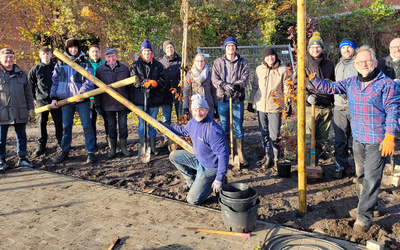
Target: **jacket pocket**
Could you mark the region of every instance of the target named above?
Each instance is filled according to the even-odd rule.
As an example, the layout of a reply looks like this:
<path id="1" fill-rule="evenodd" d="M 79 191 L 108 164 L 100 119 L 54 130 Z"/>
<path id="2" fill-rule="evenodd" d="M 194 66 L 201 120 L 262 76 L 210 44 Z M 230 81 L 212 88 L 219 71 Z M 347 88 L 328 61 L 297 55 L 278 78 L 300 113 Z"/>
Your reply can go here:
<path id="1" fill-rule="evenodd" d="M 22 105 L 24 106 L 20 106 L 19 111 L 19 119 L 23 120 L 28 119 L 29 115 L 28 114 L 28 109 L 26 105 Z"/>
<path id="2" fill-rule="evenodd" d="M 0 109 L 0 121 L 2 122 L 11 120 L 10 119 L 8 111 L 8 107 L 3 107 L 1 108 Z"/>
<path id="3" fill-rule="evenodd" d="M 82 84 L 83 82 L 83 78 L 82 80 L 83 76 L 78 72 L 76 72 L 73 76 L 73 81 L 76 83 Z"/>

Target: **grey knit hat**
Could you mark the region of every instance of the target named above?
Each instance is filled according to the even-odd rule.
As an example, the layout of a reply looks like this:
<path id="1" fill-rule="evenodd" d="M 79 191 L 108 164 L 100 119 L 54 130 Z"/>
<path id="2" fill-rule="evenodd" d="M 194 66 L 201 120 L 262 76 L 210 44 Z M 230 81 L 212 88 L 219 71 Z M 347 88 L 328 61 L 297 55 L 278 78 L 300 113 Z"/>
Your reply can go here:
<path id="1" fill-rule="evenodd" d="M 209 109 L 209 107 L 206 101 L 200 94 L 195 94 L 197 95 L 193 95 L 191 99 L 191 110 L 202 108 L 206 108 Z"/>

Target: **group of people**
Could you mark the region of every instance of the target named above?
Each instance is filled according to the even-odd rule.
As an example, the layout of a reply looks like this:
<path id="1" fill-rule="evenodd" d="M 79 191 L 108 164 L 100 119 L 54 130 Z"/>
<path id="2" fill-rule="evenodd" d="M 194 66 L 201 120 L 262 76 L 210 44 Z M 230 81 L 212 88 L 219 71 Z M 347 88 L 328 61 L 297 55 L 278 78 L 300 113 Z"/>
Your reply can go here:
<path id="1" fill-rule="evenodd" d="M 193 154 L 183 150 L 173 151 L 168 158 L 186 180 L 181 190 L 188 191 L 188 203 L 197 204 L 204 202 L 213 191 L 221 191 L 229 163 L 229 147 L 230 113 L 232 113 L 236 150 L 242 166 L 248 165 L 244 155 L 244 110 L 245 90 L 250 80 L 250 71 L 247 59 L 237 53 L 238 40 L 229 36 L 224 42 L 224 55 L 216 59 L 211 70 L 206 64 L 204 54 L 196 55 L 182 85 L 182 107 L 179 106 L 179 97 L 173 93 L 180 93 L 181 57 L 176 53 L 174 44 L 168 40 L 163 43 L 164 56 L 159 60 L 155 60 L 151 43 L 145 39 L 140 46 L 140 56 L 129 68 L 118 60 L 118 51 L 113 48 L 106 49 L 102 60 L 99 46 L 91 45 L 88 53 L 90 60 L 86 59 L 78 40 L 71 38 L 65 42 L 65 55 L 106 84 L 110 84 L 135 75 L 139 80 L 132 85 L 115 89 L 118 93 L 155 119 L 161 107 L 165 125 L 180 136 L 190 136 L 193 146 Z M 335 135 L 335 178 L 341 178 L 349 164 L 348 159 L 352 136 L 357 182 L 356 187 L 359 203 L 356 212 L 355 230 L 365 231 L 370 228 L 386 158 L 394 152 L 394 139 L 399 126 L 400 106 L 400 37 L 390 41 L 390 56 L 377 61 L 373 50 L 365 45 L 358 48 L 353 38 L 345 38 L 339 46 L 342 57 L 337 65 L 327 59 L 324 53 L 324 44 L 318 32 L 314 32 L 308 44 L 305 69 L 307 77 L 307 165 L 310 164 L 310 133 L 311 103 L 316 105 L 316 164 L 328 139 L 332 116 Z M 67 159 L 71 149 L 73 118 L 77 110 L 84 132 L 86 149 L 88 154 L 87 163 L 95 163 L 96 141 L 96 129 L 95 124 L 97 113 L 104 117 L 106 134 L 110 149 L 108 158 L 115 158 L 118 138 L 121 151 L 126 157 L 131 155 L 127 148 L 127 116 L 130 110 L 106 93 L 97 96 L 91 100 L 76 98 L 74 102 L 59 108 L 58 101 L 84 93 L 94 89 L 94 84 L 66 63 L 62 62 L 53 63 L 51 49 L 44 47 L 39 50 L 39 61 L 27 75 L 16 65 L 14 52 L 7 48 L 0 50 L 0 86 L 1 94 L 0 125 L 0 171 L 6 168 L 6 136 L 9 125 L 13 125 L 16 133 L 19 160 L 18 165 L 32 167 L 32 163 L 26 158 L 26 124 L 29 118 L 35 118 L 34 103 L 39 107 L 50 104 L 53 109 L 38 114 L 38 146 L 34 154 L 39 155 L 45 153 L 48 136 L 46 129 L 49 113 L 53 116 L 57 142 L 62 151 L 53 162 L 60 163 Z M 280 147 L 282 112 L 286 111 L 290 115 L 291 101 L 287 94 L 289 77 L 287 68 L 281 61 L 276 50 L 267 46 L 262 52 L 262 62 L 255 71 L 247 111 L 257 114 L 264 155 L 261 164 L 266 168 L 276 165 L 281 156 Z M 192 118 L 185 126 L 171 125 L 171 114 L 174 106 L 176 112 Z M 145 121 L 139 116 L 138 132 L 141 146 L 146 143 Z M 152 153 L 158 153 L 155 143 L 156 131 L 150 124 L 148 133 Z M 294 72 L 292 79 L 296 85 L 297 77 Z M 219 123 L 212 119 L 219 117 Z"/>

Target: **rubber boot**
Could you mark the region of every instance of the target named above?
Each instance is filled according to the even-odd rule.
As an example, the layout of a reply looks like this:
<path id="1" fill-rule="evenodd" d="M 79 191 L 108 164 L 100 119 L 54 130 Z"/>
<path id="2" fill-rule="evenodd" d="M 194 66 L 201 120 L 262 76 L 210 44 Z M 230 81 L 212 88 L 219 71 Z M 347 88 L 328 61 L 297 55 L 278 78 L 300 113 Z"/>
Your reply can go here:
<path id="1" fill-rule="evenodd" d="M 159 152 L 156 148 L 155 141 L 155 137 L 150 137 L 150 142 L 151 150 L 154 155 L 158 155 Z"/>
<path id="2" fill-rule="evenodd" d="M 276 171 L 277 169 L 279 157 L 279 148 L 275 146 L 275 143 L 272 148 L 273 156 L 273 166 Z"/>
<path id="3" fill-rule="evenodd" d="M 237 152 L 239 157 L 239 161 L 244 167 L 248 167 L 248 163 L 244 157 L 243 153 L 244 143 L 243 139 L 236 139 Z"/>
<path id="4" fill-rule="evenodd" d="M 110 159 L 114 158 L 116 154 L 116 146 L 117 140 L 115 139 L 109 139 L 110 153 L 109 151 L 108 158 Z"/>
<path id="5" fill-rule="evenodd" d="M 120 139 L 120 147 L 121 151 L 124 155 L 129 157 L 130 155 L 131 157 L 131 153 L 127 150 L 127 139 Z"/>

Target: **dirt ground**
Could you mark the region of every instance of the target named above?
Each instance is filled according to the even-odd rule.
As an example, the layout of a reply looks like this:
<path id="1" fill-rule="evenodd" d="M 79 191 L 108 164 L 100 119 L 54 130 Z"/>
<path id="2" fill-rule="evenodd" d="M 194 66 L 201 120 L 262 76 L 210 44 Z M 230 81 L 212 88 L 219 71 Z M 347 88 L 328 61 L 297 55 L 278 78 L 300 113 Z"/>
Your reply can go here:
<path id="1" fill-rule="evenodd" d="M 263 151 L 261 147 L 261 139 L 255 115 L 245 112 L 245 155 L 251 166 L 238 172 L 228 171 L 227 177 L 229 182 L 242 182 L 257 189 L 261 204 L 258 211 L 259 219 L 272 223 L 287 225 L 304 231 L 318 232 L 349 241 L 364 244 L 370 239 L 385 243 L 388 249 L 400 249 L 400 189 L 392 186 L 382 186 L 378 202 L 380 215 L 374 219 L 373 225 L 367 233 L 357 234 L 351 229 L 355 221 L 348 216 L 348 211 L 357 206 L 353 176 L 346 176 L 342 179 L 336 180 L 331 177 L 334 170 L 332 162 L 333 149 L 332 142 L 328 145 L 324 159 L 320 163 L 324 170 L 323 180 L 307 182 L 307 213 L 299 212 L 298 184 L 297 167 L 294 162 L 290 178 L 280 178 L 274 168 L 263 170 L 257 163 L 263 156 Z M 75 125 L 73 131 L 73 149 L 68 160 L 60 164 L 54 164 L 53 160 L 59 153 L 55 141 L 53 124 L 49 124 L 49 137 L 48 148 L 44 155 L 37 157 L 29 156 L 36 168 L 127 189 L 149 192 L 156 195 L 184 201 L 187 194 L 179 192 L 179 188 L 183 183 L 183 178 L 168 160 L 169 151 L 166 147 L 160 148 L 163 140 L 162 134 L 158 133 L 157 138 L 157 144 L 160 150 L 160 154 L 156 156 L 152 155 L 150 164 L 143 164 L 138 161 L 137 154 L 139 143 L 136 125 L 130 120 L 128 147 L 133 157 L 125 157 L 118 151 L 117 157 L 111 160 L 107 159 L 108 147 L 106 143 L 104 129 L 102 122 L 98 122 L 98 142 L 97 163 L 93 165 L 85 164 L 86 156 L 82 126 Z M 15 134 L 10 127 L 7 146 L 8 156 L 7 161 L 11 167 L 17 162 Z M 31 155 L 36 147 L 36 127 L 35 123 L 30 123 L 27 130 L 28 136 L 28 151 Z M 206 202 L 203 206 L 219 209 L 217 198 L 214 194 Z M 396 156 L 400 153 L 400 147 L 396 146 Z M 400 159 L 395 161 L 399 164 Z"/>

